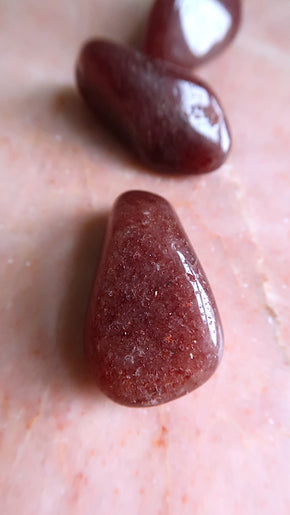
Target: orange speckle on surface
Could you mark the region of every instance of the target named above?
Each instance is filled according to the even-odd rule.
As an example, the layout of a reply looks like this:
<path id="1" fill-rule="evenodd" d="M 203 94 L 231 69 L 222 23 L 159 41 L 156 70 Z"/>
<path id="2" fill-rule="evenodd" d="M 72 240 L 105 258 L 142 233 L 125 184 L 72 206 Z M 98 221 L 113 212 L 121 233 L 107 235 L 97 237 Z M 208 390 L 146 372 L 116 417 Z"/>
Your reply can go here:
<path id="1" fill-rule="evenodd" d="M 67 103 L 67 98 L 65 94 L 63 93 L 57 93 L 57 95 L 55 95 L 54 104 L 55 109 L 57 113 L 62 112 L 64 108 Z"/>
<path id="2" fill-rule="evenodd" d="M 141 495 L 144 495 L 144 488 L 142 487 L 141 486 L 140 490 L 139 490 Z"/>
<path id="3" fill-rule="evenodd" d="M 155 439 L 153 443 L 155 447 L 159 447 L 158 448 L 162 447 L 166 447 L 167 443 L 168 435 L 168 428 L 167 430 L 166 426 L 163 425 L 162 424 L 160 433 L 157 439 Z"/>
<path id="4" fill-rule="evenodd" d="M 119 493 L 119 489 L 116 487 L 114 490 L 114 494 L 117 496 Z"/>
<path id="5" fill-rule="evenodd" d="M 182 497 L 182 504 L 186 504 L 188 501 L 188 497 L 185 493 Z"/>
<path id="6" fill-rule="evenodd" d="M 86 485 L 88 482 L 88 478 L 84 473 L 80 472 L 76 475 L 76 481 L 80 483 L 82 483 Z"/>
<path id="7" fill-rule="evenodd" d="M 2 397 L 1 405 L 2 417 L 5 413 L 6 416 L 8 411 L 9 405 L 9 396 L 6 394 L 5 393 Z"/>
<path id="8" fill-rule="evenodd" d="M 27 430 L 30 430 L 35 421 L 38 417 L 39 416 L 39 412 L 27 422 L 26 427 Z"/>

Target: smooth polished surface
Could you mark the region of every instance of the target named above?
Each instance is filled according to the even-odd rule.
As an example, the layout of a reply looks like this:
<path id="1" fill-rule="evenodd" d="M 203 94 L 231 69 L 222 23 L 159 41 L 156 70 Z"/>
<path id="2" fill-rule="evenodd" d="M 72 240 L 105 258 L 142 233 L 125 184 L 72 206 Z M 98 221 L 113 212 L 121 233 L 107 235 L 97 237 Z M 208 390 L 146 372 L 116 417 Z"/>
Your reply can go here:
<path id="1" fill-rule="evenodd" d="M 212 90 L 204 82 L 194 78 L 184 70 L 160 61 L 154 61 L 136 51 L 107 41 L 95 40 L 86 44 L 82 50 L 78 61 L 77 76 L 79 89 L 85 101 L 95 114 L 120 136 L 149 168 L 162 172 L 173 174 L 198 174 L 213 171 L 222 165 L 230 151 L 231 139 L 228 124 L 220 104 Z"/>
<path id="2" fill-rule="evenodd" d="M 91 372 L 100 389 L 115 401 L 128 406 L 154 406 L 173 400 L 202 385 L 214 372 L 222 356 L 223 344 L 222 328 L 215 301 L 205 274 L 173 209 L 164 198 L 144 191 L 129 191 L 118 198 L 114 206 L 106 236 L 106 240 L 91 299 L 87 317 L 86 338 L 86 355 Z"/>
<path id="3" fill-rule="evenodd" d="M 176 179 L 146 172 L 103 127 L 95 123 L 75 90 L 74 63 L 82 41 L 97 34 L 127 42 L 148 13 L 150 1 L 122 0 L 61 0 L 1 0 L 0 63 L 0 259 L 0 515 L 270 515 L 289 515 L 289 479 L 290 333 L 289 300 L 290 296 L 289 249 L 290 236 L 289 173 L 290 116 L 288 112 L 290 75 L 289 0 L 244 0 L 244 25 L 232 49 L 198 70 L 204 79 L 217 89 L 229 113 L 234 133 L 234 145 L 228 160 L 217 173 Z M 100 393 L 90 378 L 83 357 L 83 326 L 101 241 L 103 222 L 120 193 L 134 189 L 151 191 L 168 199 L 175 209 L 203 265 L 214 292 L 223 324 L 225 344 L 223 359 L 212 378 L 193 392 L 165 405 L 148 408 L 126 408 Z"/>
<path id="4" fill-rule="evenodd" d="M 192 68 L 204 63 L 221 52 L 234 38 L 239 28 L 241 16 L 241 0 L 156 0 L 151 10 L 146 28 L 144 43 L 144 51 L 152 57 L 162 59 L 187 68 Z"/>

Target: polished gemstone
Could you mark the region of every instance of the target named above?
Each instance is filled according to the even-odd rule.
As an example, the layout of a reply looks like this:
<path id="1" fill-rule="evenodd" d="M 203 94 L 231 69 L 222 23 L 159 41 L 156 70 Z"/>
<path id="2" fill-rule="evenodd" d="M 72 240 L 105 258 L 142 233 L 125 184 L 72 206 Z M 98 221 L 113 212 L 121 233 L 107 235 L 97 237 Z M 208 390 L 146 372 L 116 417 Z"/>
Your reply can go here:
<path id="1" fill-rule="evenodd" d="M 145 164 L 151 168 L 165 173 L 182 174 L 197 174 L 214 170 L 223 163 L 230 149 L 231 140 L 228 125 L 220 104 L 213 92 L 205 83 L 193 77 L 185 70 L 161 61 L 155 61 L 136 51 L 117 44 L 100 40 L 95 40 L 85 45 L 79 57 L 77 69 L 77 78 L 79 89 L 85 101 L 98 117 L 117 133 L 134 151 Z"/>
<path id="2" fill-rule="evenodd" d="M 178 65 L 191 68 L 202 64 L 222 51 L 234 38 L 239 28 L 241 15 L 241 0 L 156 0 L 151 10 L 145 34 L 144 49 L 145 53 L 155 58 L 160 58 Z"/>
<path id="3" fill-rule="evenodd" d="M 170 401 L 190 392 L 204 383 L 214 372 L 221 358 L 223 347 L 222 328 L 216 304 L 206 276 L 173 208 L 163 197 L 143 191 L 129 191 L 120 196 L 115 203 L 110 218 L 101 260 L 92 292 L 87 316 L 85 350 L 90 370 L 100 389 L 116 402 L 129 406 L 152 406 Z"/>

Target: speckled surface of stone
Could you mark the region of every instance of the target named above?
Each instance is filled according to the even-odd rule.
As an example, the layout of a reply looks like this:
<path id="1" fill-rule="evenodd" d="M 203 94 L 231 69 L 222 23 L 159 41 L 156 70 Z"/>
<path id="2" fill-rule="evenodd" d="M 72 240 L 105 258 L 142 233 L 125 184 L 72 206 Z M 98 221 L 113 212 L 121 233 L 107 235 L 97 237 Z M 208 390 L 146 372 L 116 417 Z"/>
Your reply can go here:
<path id="1" fill-rule="evenodd" d="M 86 333 L 86 356 L 93 376 L 102 391 L 117 402 L 130 406 L 152 406 L 173 400 L 191 391 L 204 383 L 214 372 L 222 356 L 223 340 L 221 324 L 216 304 L 206 276 L 174 210 L 164 198 L 144 191 L 130 191 L 122 195 L 116 200 L 110 219 L 104 248 L 88 310 Z"/>

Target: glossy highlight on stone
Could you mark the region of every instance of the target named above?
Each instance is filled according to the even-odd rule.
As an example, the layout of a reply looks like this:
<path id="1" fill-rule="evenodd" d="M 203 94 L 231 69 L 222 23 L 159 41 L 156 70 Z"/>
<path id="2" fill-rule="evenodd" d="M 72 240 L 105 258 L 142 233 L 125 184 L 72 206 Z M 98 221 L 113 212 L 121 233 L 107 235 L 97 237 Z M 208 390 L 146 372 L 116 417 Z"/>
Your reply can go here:
<path id="1" fill-rule="evenodd" d="M 174 174 L 198 174 L 215 170 L 225 161 L 231 145 L 229 127 L 220 104 L 212 90 L 203 82 L 193 77 L 185 70 L 161 61 L 154 61 L 139 52 L 117 44 L 95 39 L 84 46 L 79 57 L 77 68 L 77 80 L 80 92 L 88 106 L 95 112 L 97 116 L 120 136 L 147 166 L 157 171 Z"/>
<path id="2" fill-rule="evenodd" d="M 144 43 L 144 52 L 154 58 L 159 58 L 187 68 L 192 68 L 204 63 L 221 52 L 233 40 L 240 26 L 241 12 L 241 0 L 156 0 L 151 10 L 146 29 Z"/>
<path id="3" fill-rule="evenodd" d="M 87 315 L 85 343 L 85 351 L 90 371 L 100 389 L 116 402 L 129 406 L 153 406 L 170 401 L 190 392 L 205 382 L 214 372 L 221 358 L 223 349 L 223 337 L 221 324 L 216 304 L 206 276 L 173 208 L 165 199 L 155 194 L 142 191 L 130 191 L 123 194 L 116 200 L 110 217 L 102 255 L 91 297 Z"/>

